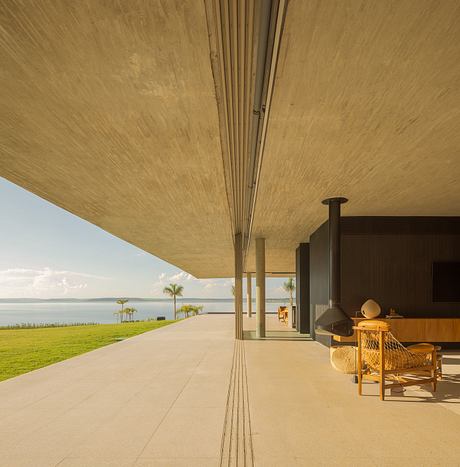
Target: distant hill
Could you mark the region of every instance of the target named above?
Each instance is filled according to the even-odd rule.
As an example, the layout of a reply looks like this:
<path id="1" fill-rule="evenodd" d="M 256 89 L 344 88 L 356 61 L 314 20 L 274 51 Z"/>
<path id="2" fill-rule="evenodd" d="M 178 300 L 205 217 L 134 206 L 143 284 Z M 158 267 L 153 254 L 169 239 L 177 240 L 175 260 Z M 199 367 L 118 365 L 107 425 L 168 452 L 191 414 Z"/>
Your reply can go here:
<path id="1" fill-rule="evenodd" d="M 80 299 L 74 298 L 52 298 L 48 299 L 26 298 L 0 298 L 0 303 L 73 303 L 104 302 L 115 302 L 121 297 L 101 297 L 97 298 Z M 232 302 L 234 298 L 191 298 L 184 297 L 178 298 L 178 302 Z M 169 302 L 171 298 L 151 298 L 129 297 L 123 297 L 132 302 Z M 265 300 L 268 302 L 288 302 L 289 298 L 269 298 Z"/>

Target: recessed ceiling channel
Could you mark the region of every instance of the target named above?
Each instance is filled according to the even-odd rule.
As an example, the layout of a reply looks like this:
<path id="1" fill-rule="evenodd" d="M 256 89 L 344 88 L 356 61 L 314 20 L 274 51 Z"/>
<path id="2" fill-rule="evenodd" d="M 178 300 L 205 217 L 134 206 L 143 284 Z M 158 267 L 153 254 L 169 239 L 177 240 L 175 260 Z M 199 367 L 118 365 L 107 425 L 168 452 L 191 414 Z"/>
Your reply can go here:
<path id="1" fill-rule="evenodd" d="M 220 122 L 222 152 L 228 202 L 232 220 L 233 235 L 241 233 L 243 240 L 243 251 L 247 252 L 250 240 L 255 205 L 271 98 L 286 5 L 285 0 L 263 0 L 252 2 L 243 2 L 208 0 L 206 4 L 207 19 L 210 39 L 211 59 L 215 82 Z"/>

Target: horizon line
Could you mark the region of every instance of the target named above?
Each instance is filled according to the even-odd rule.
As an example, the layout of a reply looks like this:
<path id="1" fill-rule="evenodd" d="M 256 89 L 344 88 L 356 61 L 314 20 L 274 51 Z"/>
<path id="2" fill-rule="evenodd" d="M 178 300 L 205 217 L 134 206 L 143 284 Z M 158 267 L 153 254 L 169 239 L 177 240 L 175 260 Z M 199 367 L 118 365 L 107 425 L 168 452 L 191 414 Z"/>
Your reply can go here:
<path id="1" fill-rule="evenodd" d="M 68 297 L 52 297 L 48 298 L 26 297 L 0 297 L 0 301 L 11 300 L 19 301 L 20 300 L 33 300 L 38 301 L 61 300 L 63 301 L 68 300 L 86 301 L 97 300 L 117 300 L 121 299 L 134 300 L 159 300 L 170 301 L 171 298 L 156 297 L 114 296 L 107 296 L 105 297 L 90 297 L 86 298 Z M 233 297 L 220 297 L 222 298 L 214 297 L 178 297 L 177 300 L 189 300 L 193 299 L 206 300 L 233 300 Z M 289 300 L 289 297 L 267 297 L 266 300 Z M 255 298 L 252 298 L 252 301 L 255 301 Z"/>

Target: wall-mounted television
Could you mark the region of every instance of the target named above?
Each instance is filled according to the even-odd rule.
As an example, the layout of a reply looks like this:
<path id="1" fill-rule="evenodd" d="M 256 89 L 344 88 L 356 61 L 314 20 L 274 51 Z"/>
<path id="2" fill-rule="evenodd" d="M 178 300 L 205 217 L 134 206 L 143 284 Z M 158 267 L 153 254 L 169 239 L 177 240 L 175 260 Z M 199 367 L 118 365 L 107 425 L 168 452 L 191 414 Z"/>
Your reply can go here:
<path id="1" fill-rule="evenodd" d="M 460 302 L 460 262 L 434 262 L 432 271 L 433 281 L 433 302 Z"/>

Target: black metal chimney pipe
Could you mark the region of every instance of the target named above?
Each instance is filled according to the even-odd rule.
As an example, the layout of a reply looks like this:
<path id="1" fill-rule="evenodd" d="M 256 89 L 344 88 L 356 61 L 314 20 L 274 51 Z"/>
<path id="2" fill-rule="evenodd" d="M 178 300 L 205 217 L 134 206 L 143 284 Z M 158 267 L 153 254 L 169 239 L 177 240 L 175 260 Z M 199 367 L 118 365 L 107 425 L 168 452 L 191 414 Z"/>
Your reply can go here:
<path id="1" fill-rule="evenodd" d="M 329 307 L 315 322 L 316 333 L 321 334 L 333 334 L 343 336 L 349 336 L 353 335 L 353 322 L 346 314 L 340 306 L 341 292 L 341 265 L 340 242 L 340 223 L 341 205 L 349 200 L 345 198 L 337 197 L 325 199 L 322 203 L 329 206 Z"/>
<path id="2" fill-rule="evenodd" d="M 340 263 L 340 225 L 341 203 L 348 201 L 344 198 L 334 198 L 323 201 L 324 204 L 328 204 L 329 208 L 329 306 L 332 307 L 340 304 L 341 290 Z"/>

